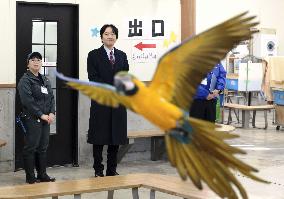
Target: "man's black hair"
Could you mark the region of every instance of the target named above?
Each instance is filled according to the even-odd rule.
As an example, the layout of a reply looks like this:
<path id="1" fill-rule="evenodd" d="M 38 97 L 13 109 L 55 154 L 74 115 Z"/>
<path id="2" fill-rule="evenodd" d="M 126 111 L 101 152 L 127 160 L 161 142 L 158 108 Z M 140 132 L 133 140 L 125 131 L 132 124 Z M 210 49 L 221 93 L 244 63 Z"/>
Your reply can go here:
<path id="1" fill-rule="evenodd" d="M 117 27 L 112 24 L 105 24 L 105 26 L 104 24 L 100 30 L 100 35 L 102 39 L 103 35 L 104 31 L 105 33 L 106 28 L 110 27 L 111 28 L 113 33 L 116 35 L 116 39 L 118 39 L 118 31 Z"/>

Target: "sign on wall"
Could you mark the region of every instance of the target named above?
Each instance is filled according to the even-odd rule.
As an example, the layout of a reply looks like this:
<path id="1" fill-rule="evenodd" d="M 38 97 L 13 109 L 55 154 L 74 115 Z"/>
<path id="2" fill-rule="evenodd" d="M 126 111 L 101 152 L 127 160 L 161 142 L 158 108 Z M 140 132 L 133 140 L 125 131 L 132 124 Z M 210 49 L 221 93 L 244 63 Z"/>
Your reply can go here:
<path id="1" fill-rule="evenodd" d="M 161 17 L 131 17 L 124 20 L 121 32 L 121 36 L 129 45 L 130 49 L 128 49 L 128 60 L 131 64 L 131 72 L 135 75 L 140 77 L 138 78 L 144 81 L 149 81 L 152 77 L 155 70 L 160 57 L 171 48 L 179 43 L 180 40 L 177 31 L 176 32 L 177 27 L 173 26 L 169 20 L 164 19 Z"/>
<path id="2" fill-rule="evenodd" d="M 150 63 L 155 64 L 164 52 L 171 46 L 177 42 L 177 36 L 174 31 L 170 29 L 170 23 L 166 20 L 155 17 L 151 18 L 134 18 L 126 19 L 123 27 L 123 37 L 127 42 L 131 42 L 131 54 L 130 58 L 133 63 Z"/>

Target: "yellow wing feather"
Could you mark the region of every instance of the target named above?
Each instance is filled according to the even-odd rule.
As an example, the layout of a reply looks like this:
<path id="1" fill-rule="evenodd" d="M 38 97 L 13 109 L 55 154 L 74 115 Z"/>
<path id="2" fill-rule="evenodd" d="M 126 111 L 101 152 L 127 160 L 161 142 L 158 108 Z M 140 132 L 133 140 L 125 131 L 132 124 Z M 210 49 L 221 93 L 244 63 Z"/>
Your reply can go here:
<path id="1" fill-rule="evenodd" d="M 108 90 L 104 88 L 87 85 L 82 84 L 74 82 L 67 82 L 66 84 L 68 85 L 74 89 L 81 91 L 84 94 L 88 96 L 93 100 L 102 105 L 104 105 L 114 107 L 118 107 L 120 103 L 119 96 L 114 92 L 110 90 Z"/>
<path id="2" fill-rule="evenodd" d="M 66 81 L 67 86 L 68 85 L 74 89 L 80 91 L 84 94 L 89 97 L 93 100 L 102 105 L 113 107 L 118 107 L 119 105 L 123 105 L 128 108 L 132 110 L 131 104 L 128 98 L 128 97 L 120 95 L 121 94 L 117 93 L 115 87 L 112 86 L 107 84 L 95 82 L 79 80 L 74 78 L 64 76 L 64 75 L 57 72 L 56 71 L 56 76 L 61 79 L 65 81 Z"/>
<path id="3" fill-rule="evenodd" d="M 249 39 L 253 32 L 249 29 L 258 24 L 251 21 L 255 18 L 253 17 L 245 17 L 245 13 L 241 14 L 190 39 L 181 44 L 164 55 L 160 60 L 155 74 L 149 87 L 157 92 L 168 101 L 172 102 L 184 110 L 188 110 L 197 87 L 208 72 L 219 62 L 223 59 L 228 51 L 236 44 L 243 40 Z"/>

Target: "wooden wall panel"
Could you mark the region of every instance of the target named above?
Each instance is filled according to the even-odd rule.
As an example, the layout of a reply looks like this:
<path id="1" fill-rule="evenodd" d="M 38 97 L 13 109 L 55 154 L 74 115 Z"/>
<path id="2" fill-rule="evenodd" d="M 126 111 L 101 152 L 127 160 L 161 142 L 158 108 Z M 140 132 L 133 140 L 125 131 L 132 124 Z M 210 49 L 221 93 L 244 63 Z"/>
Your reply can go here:
<path id="1" fill-rule="evenodd" d="M 0 84 L 0 88 L 15 88 L 16 86 L 16 84 Z"/>

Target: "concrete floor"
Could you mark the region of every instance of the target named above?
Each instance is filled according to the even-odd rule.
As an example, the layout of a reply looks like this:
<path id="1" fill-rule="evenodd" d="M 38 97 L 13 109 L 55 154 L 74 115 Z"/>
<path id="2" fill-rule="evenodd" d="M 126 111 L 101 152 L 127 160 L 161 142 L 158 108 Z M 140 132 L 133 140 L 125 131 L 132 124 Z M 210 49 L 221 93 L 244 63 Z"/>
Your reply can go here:
<path id="1" fill-rule="evenodd" d="M 243 184 L 248 193 L 250 199 L 284 199 L 284 130 L 282 127 L 278 132 L 275 128 L 276 126 L 272 125 L 272 113 L 269 113 L 269 126 L 267 130 L 250 128 L 248 129 L 237 128 L 234 132 L 241 137 L 230 141 L 230 144 L 237 146 L 247 151 L 247 155 L 240 156 L 241 159 L 259 169 L 258 176 L 272 182 L 268 185 L 255 182 L 236 173 L 236 175 Z M 132 173 L 157 173 L 177 176 L 176 170 L 170 166 L 166 160 L 156 161 L 145 160 L 141 161 L 122 161 L 118 167 L 118 172 L 122 175 Z M 84 166 L 77 168 L 68 168 L 64 167 L 56 168 L 49 168 L 48 171 L 49 174 L 56 177 L 58 181 L 65 180 L 86 178 L 91 177 L 95 174 L 90 166 Z M 19 172 L 0 173 L 0 186 L 15 185 L 24 183 L 24 171 L 17 171 Z M 132 198 L 131 189 L 115 191 L 114 199 L 123 199 Z M 94 198 L 103 199 L 107 196 L 106 192 L 99 192 L 101 193 L 83 194 L 81 198 Z M 173 199 L 180 198 L 161 193 L 156 193 L 156 199 Z M 140 198 L 149 198 L 149 190 L 145 189 L 139 189 L 139 194 Z M 264 126 L 263 121 L 264 121 L 262 113 L 257 113 L 257 126 Z M 73 198 L 73 196 L 66 196 L 61 198 Z M 240 124 L 232 124 L 236 126 Z"/>

